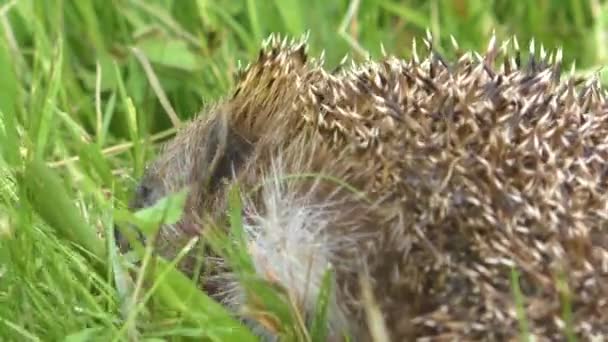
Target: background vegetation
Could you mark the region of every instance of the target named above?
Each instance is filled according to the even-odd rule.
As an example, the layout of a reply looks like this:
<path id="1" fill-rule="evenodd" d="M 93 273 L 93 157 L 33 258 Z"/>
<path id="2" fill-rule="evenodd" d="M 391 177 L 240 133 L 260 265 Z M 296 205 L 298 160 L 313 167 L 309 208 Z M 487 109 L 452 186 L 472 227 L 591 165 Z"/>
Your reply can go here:
<path id="1" fill-rule="evenodd" d="M 579 72 L 593 72 L 608 62 L 608 4 L 599 0 L 364 0 L 360 1 L 232 0 L 77 0 L 21 0 L 0 2 L 0 341 L 166 339 L 226 336 L 216 327 L 234 324 L 214 306 L 202 316 L 190 315 L 187 321 L 149 309 L 125 316 L 124 284 L 115 267 L 116 258 L 111 248 L 91 242 L 95 233 L 109 233 L 146 161 L 153 155 L 159 142 L 173 134 L 177 122 L 192 118 L 206 104 L 228 93 L 239 61 L 245 63 L 255 57 L 262 39 L 274 31 L 298 36 L 309 29 L 312 55 L 325 50 L 327 65 L 334 65 L 347 53 L 358 59 L 381 54 L 381 43 L 387 52 L 408 58 L 413 37 L 422 37 L 427 27 L 439 42 L 439 47 L 449 47 L 452 34 L 463 48 L 484 49 L 493 29 L 501 40 L 516 35 L 522 47 L 532 38 L 549 49 L 563 46 L 566 65 L 575 61 Z M 205 297 L 180 303 L 174 293 L 164 292 L 164 303 L 173 303 L 175 312 L 196 311 L 193 304 L 204 304 Z M 94 255 L 93 260 L 68 241 L 78 241 Z M 318 339 L 314 332 L 289 335 L 299 339 Z M 251 338 L 246 332 L 240 332 L 239 340 Z"/>

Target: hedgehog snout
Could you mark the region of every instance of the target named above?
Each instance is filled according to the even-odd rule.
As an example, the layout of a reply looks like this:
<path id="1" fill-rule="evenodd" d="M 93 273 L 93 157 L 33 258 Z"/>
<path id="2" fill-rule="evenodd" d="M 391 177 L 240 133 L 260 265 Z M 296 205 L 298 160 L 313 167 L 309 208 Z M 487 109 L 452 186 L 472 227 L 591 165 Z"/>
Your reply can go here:
<path id="1" fill-rule="evenodd" d="M 139 182 L 134 189 L 134 193 L 128 205 L 129 210 L 133 212 L 154 205 L 162 196 L 163 191 L 160 187 L 160 185 L 153 181 L 149 174 L 146 174 Z M 125 254 L 127 252 L 132 248 L 126 236 L 125 236 L 115 224 L 114 229 L 115 240 L 120 251 Z M 137 226 L 130 224 L 124 227 L 124 228 L 132 231 L 136 236 L 140 243 L 145 244 L 146 242 L 145 236 Z"/>

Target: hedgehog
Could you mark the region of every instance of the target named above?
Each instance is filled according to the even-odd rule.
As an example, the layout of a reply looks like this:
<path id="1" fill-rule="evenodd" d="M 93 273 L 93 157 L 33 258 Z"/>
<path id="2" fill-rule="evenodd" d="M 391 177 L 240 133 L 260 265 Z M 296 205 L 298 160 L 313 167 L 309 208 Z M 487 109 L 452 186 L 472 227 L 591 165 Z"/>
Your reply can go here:
<path id="1" fill-rule="evenodd" d="M 426 58 L 420 58 L 413 40 L 412 56 L 408 59 L 384 53 L 379 59 L 347 63 L 345 58 L 336 69 L 326 70 L 323 56 L 308 57 L 308 36 L 290 40 L 275 33 L 263 42 L 257 60 L 238 71 L 233 92 L 203 110 L 171 139 L 147 168 L 135 192 L 132 209 L 145 208 L 177 190 L 188 188 L 185 213 L 177 223 L 161 226 L 154 242 L 157 253 L 170 259 L 192 239 L 200 237 L 227 217 L 229 192 L 237 183 L 241 200 L 244 239 L 257 276 L 283 288 L 296 303 L 302 317 L 311 318 L 327 269 L 333 274 L 327 317 L 330 341 L 349 335 L 355 340 L 515 340 L 522 334 L 521 323 L 536 340 L 564 340 L 570 335 L 586 340 L 608 337 L 608 107 L 606 91 L 596 77 L 564 76 L 561 48 L 549 53 L 531 41 L 529 53 L 521 53 L 516 36 L 501 42 L 493 34 L 483 54 L 461 49 L 454 38 L 451 60 L 435 51 L 432 35 L 423 37 Z M 223 266 L 201 277 L 201 288 L 237 314 L 251 302 L 234 274 L 217 254 L 193 248 L 190 257 Z M 277 337 L 270 328 L 250 316 L 244 318 L 249 324 L 262 326 L 260 336 Z M 190 275 L 193 262 L 183 262 L 179 268 Z"/>

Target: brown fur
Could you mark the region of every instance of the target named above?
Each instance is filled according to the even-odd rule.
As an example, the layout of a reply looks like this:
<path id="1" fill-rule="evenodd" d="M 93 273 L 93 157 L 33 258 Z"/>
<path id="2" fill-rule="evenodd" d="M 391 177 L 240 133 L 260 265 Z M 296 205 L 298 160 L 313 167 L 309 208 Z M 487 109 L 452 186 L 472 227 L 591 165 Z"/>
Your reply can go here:
<path id="1" fill-rule="evenodd" d="M 197 214 L 203 211 L 222 217 L 226 208 L 226 188 L 221 183 L 236 180 L 248 191 L 272 176 L 272 163 L 280 158 L 283 174 L 321 174 L 337 178 L 364 193 L 364 198 L 326 178 L 289 182 L 287 192 L 306 195 L 314 203 L 334 203 L 326 231 L 329 241 L 348 241 L 331 260 L 337 276 L 337 302 L 345 310 L 351 331 L 364 341 L 370 338 L 359 283 L 361 269 L 370 277 L 374 296 L 393 340 L 427 337 L 443 340 L 509 340 L 517 338 L 519 329 L 511 283 L 511 265 L 521 273 L 520 287 L 525 299 L 525 312 L 530 330 L 537 338 L 564 339 L 563 302 L 557 276 L 564 276 L 571 299 L 574 333 L 584 339 L 608 334 L 608 201 L 607 188 L 608 109 L 604 89 L 593 80 L 577 87 L 572 79 L 560 80 L 561 59 L 531 58 L 527 66 L 519 66 L 519 58 L 504 57 L 504 63 L 497 63 L 502 52 L 493 39 L 484 57 L 467 54 L 449 65 L 434 53 L 423 61 L 386 58 L 332 74 L 324 71 L 321 61 L 307 59 L 304 42 L 285 43 L 272 36 L 254 64 L 240 74 L 235 91 L 185 128 L 150 167 L 144 182 L 159 190 L 155 198 L 186 185 L 192 186 L 187 215 L 177 227 L 168 227 L 160 233 L 170 256 L 179 239 L 205 230 Z M 263 212 L 262 198 L 255 194 L 249 199 Z M 139 197 L 134 208 L 150 202 Z"/>

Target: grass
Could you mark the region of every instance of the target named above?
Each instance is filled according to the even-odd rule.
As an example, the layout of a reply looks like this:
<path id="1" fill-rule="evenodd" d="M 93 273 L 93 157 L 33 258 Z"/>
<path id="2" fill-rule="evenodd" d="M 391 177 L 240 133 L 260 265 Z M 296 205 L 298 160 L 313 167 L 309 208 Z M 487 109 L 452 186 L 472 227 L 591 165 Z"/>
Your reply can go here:
<path id="1" fill-rule="evenodd" d="M 0 341 L 186 340 L 206 337 L 215 340 L 255 340 L 251 334 L 171 268 L 168 264 L 152 258 L 149 250 L 139 249 L 144 265 L 154 265 L 151 275 L 152 292 L 141 286 L 144 278 L 128 284 L 112 246 L 94 234 L 111 234 L 114 222 L 161 219 L 153 215 L 134 217 L 123 209 L 131 190 L 160 142 L 171 136 L 183 122 L 195 116 L 203 105 L 225 96 L 233 84 L 232 76 L 240 61 L 245 63 L 254 57 L 262 39 L 272 32 L 299 35 L 309 30 L 312 55 L 325 50 L 327 65 L 336 65 L 347 52 L 358 59 L 380 56 L 382 45 L 387 52 L 409 57 L 412 38 L 423 36 L 427 28 L 434 34 L 440 50 L 448 46 L 452 34 L 463 48 L 483 49 L 493 30 L 503 39 L 516 34 L 521 44 L 533 38 L 549 49 L 562 46 L 566 64 L 575 62 L 579 72 L 592 72 L 608 62 L 606 42 L 608 4 L 599 0 L 493 0 L 407 0 L 328 1 L 180 0 L 145 0 L 67 1 L 18 0 L 0 2 L 0 217 Z M 274 323 L 291 340 L 317 340 L 324 335 L 319 322 L 325 312 L 322 306 L 311 330 L 300 325 L 278 293 L 260 291 L 276 312 Z M 147 305 L 136 306 L 128 300 L 134 290 Z M 163 208 L 170 214 L 179 208 L 179 199 Z M 237 261 L 246 259 L 238 248 L 230 252 Z"/>

